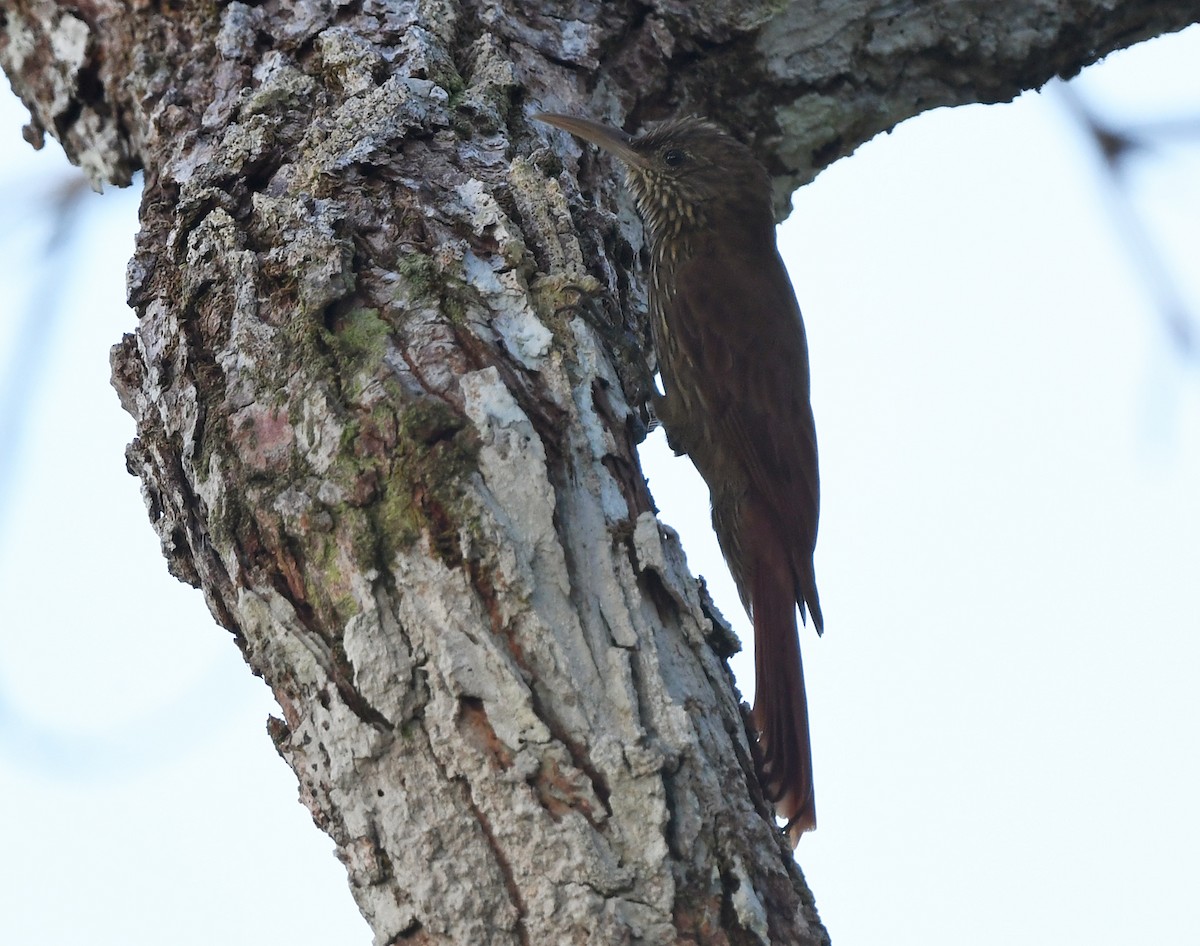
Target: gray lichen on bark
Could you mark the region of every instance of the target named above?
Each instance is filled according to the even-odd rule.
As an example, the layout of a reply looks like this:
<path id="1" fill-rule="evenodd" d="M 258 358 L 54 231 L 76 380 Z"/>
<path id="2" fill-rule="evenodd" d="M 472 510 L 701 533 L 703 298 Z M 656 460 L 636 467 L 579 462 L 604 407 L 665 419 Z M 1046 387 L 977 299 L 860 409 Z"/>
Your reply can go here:
<path id="1" fill-rule="evenodd" d="M 283 708 L 268 728 L 317 824 L 331 835 L 378 943 L 821 943 L 827 941 L 803 878 L 777 833 L 754 779 L 741 706 L 725 663 L 733 638 L 687 567 L 675 536 L 657 522 L 637 464 L 636 386 L 642 293 L 636 274 L 642 231 L 609 163 L 526 119 L 538 107 L 634 124 L 684 110 L 708 113 L 756 145 L 778 180 L 782 206 L 791 187 L 880 130 L 933 105 L 1007 98 L 1118 46 L 1190 22 L 1193 3 L 882 4 L 494 2 L 431 0 L 152 6 L 15 0 L 0 15 L 0 60 L 34 115 L 29 138 L 49 129 L 96 182 L 124 183 L 144 168 L 142 223 L 128 285 L 140 326 L 113 351 L 114 384 L 139 428 L 128 455 L 173 574 L 197 586 Z"/>

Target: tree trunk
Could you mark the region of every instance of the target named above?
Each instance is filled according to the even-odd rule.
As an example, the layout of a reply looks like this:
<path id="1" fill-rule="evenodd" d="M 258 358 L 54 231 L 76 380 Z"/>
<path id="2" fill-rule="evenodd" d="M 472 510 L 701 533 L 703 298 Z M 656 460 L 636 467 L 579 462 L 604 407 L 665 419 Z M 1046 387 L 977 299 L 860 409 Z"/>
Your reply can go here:
<path id="1" fill-rule="evenodd" d="M 779 197 L 874 134 L 931 106 L 1005 99 L 1120 47 L 1191 22 L 1195 2 L 891 3 L 595 2 L 303 2 L 263 6 L 7 0 L 0 17 L 0 60 L 32 114 L 31 141 L 49 129 L 98 185 L 146 172 L 139 234 L 128 293 L 141 324 L 113 350 L 114 383 L 139 432 L 127 451 L 173 574 L 197 587 L 283 707 L 268 727 L 318 825 L 332 836 L 378 943 L 827 943 L 810 894 L 760 795 L 748 747 L 743 709 L 724 660 L 737 643 L 686 567 L 675 536 L 656 521 L 634 449 L 643 429 L 633 397 L 644 338 L 638 261 L 643 237 L 611 163 L 527 117 L 542 108 L 633 126 L 680 111 L 708 114 L 753 144 L 777 179 Z"/>

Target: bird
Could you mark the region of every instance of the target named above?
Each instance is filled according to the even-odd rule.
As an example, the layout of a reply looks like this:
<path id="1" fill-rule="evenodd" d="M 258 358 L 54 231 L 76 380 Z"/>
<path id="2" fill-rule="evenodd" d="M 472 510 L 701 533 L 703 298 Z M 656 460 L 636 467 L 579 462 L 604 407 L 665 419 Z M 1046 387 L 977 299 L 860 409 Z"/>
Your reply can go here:
<path id="1" fill-rule="evenodd" d="M 756 679 L 752 712 L 759 782 L 794 847 L 803 833 L 816 827 L 809 721 L 796 614 L 807 615 L 819 635 L 824 626 L 813 564 L 820 506 L 817 443 L 811 402 L 807 338 L 796 295 L 777 248 L 770 176 L 749 148 L 713 122 L 694 116 L 671 118 L 635 135 L 589 119 L 557 113 L 539 113 L 533 117 L 589 142 L 619 159 L 646 230 L 650 252 L 649 317 L 662 388 L 650 392 L 651 405 L 675 454 L 687 454 L 710 489 L 712 523 L 725 559 L 753 625 Z"/>

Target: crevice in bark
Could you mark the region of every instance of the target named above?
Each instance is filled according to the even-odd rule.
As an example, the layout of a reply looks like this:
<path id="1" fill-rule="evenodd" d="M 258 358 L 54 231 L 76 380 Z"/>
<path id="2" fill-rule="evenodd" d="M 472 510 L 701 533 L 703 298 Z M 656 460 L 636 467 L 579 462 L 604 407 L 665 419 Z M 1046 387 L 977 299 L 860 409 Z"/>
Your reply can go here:
<path id="1" fill-rule="evenodd" d="M 516 912 L 514 930 L 522 946 L 529 946 L 531 942 L 526 924 L 528 910 L 521 893 L 521 889 L 503 848 L 498 842 L 488 819 L 471 798 L 469 787 L 465 791 L 467 801 L 485 839 L 494 860 L 501 874 L 510 901 Z"/>

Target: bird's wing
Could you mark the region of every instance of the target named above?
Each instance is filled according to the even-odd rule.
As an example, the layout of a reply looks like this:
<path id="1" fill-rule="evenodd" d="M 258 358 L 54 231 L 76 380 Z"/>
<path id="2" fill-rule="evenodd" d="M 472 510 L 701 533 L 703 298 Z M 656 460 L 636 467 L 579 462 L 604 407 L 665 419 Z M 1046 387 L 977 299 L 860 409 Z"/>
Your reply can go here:
<path id="1" fill-rule="evenodd" d="M 810 403 L 807 345 L 799 306 L 772 237 L 769 245 L 734 247 L 714 245 L 682 264 L 677 271 L 671 315 L 671 331 L 680 333 L 696 364 L 711 433 L 740 454 L 748 480 L 780 524 L 814 620 L 820 630 L 820 611 L 812 575 L 812 553 L 815 545 L 819 508 L 819 479 L 815 427 Z M 703 324 L 718 325 L 718 331 L 696 331 Z"/>

